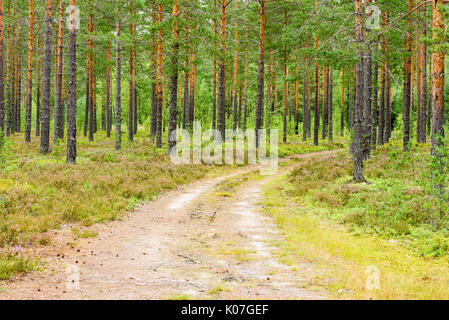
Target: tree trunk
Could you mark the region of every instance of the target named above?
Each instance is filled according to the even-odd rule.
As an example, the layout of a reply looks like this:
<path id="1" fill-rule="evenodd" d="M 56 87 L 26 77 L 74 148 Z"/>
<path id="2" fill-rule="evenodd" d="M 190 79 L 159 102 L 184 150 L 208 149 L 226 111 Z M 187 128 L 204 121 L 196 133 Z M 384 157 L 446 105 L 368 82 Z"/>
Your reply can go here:
<path id="1" fill-rule="evenodd" d="M 31 116 L 32 100 L 32 87 L 33 65 L 33 37 L 34 15 L 33 0 L 29 0 L 29 16 L 28 23 L 29 21 L 28 38 L 28 61 L 27 84 L 27 90 L 26 113 L 26 117 L 25 140 L 27 142 L 31 142 L 31 120 L 32 114 Z"/>
<path id="2" fill-rule="evenodd" d="M 432 72 L 433 82 L 433 106 L 432 129 L 432 155 L 441 158 L 440 149 L 444 145 L 443 141 L 444 133 L 443 124 L 444 126 L 444 93 L 445 71 L 445 55 L 440 51 L 433 53 L 433 68 Z M 434 41 L 441 41 L 441 33 L 443 32 L 445 24 L 442 12 L 437 8 L 444 5 L 444 0 L 433 0 L 433 30 L 434 28 L 433 37 Z M 444 167 L 439 169 L 444 170 Z M 444 186 L 438 186 L 442 188 Z"/>
<path id="3" fill-rule="evenodd" d="M 152 41 L 151 66 L 151 83 L 152 81 L 151 90 L 151 108 L 150 131 L 150 137 L 153 138 L 155 137 L 157 129 L 157 120 L 156 122 L 157 114 L 157 88 L 156 84 L 157 74 L 157 53 L 156 40 L 156 36 L 152 36 Z M 157 13 L 156 2 L 153 2 L 152 17 L 153 24 L 157 24 Z"/>
<path id="4" fill-rule="evenodd" d="M 226 103 L 225 74 L 226 70 L 225 61 L 226 39 L 226 10 L 227 0 L 220 0 L 220 47 L 219 68 L 218 83 L 219 81 L 218 96 L 218 121 L 217 126 L 219 131 L 221 135 L 221 139 L 224 141 L 225 137 L 226 123 Z"/>
<path id="5" fill-rule="evenodd" d="M 355 0 L 356 28 L 356 41 L 358 45 L 357 52 L 358 61 L 356 67 L 356 99 L 354 107 L 354 133 L 353 152 L 354 156 L 353 171 L 353 182 L 359 182 L 365 180 L 363 172 L 363 126 L 362 122 L 363 118 L 363 98 L 362 94 L 363 90 L 363 63 L 361 47 L 362 43 L 362 0 Z"/>
<path id="6" fill-rule="evenodd" d="M 0 0 L 0 131 L 1 129 L 0 135 L 4 137 L 5 125 L 5 107 L 4 84 L 4 5 L 3 0 Z"/>
<path id="7" fill-rule="evenodd" d="M 176 125 L 177 121 L 176 117 L 177 113 L 177 108 L 178 78 L 178 61 L 179 39 L 179 34 L 178 23 L 177 18 L 180 13 L 179 10 L 179 5 L 177 0 L 175 0 L 173 6 L 173 32 L 172 59 L 171 63 L 172 73 L 171 77 L 170 98 L 169 128 L 168 133 L 168 154 L 176 145 Z"/>
<path id="8" fill-rule="evenodd" d="M 76 163 L 77 152 L 76 145 L 76 28 L 76 16 L 75 12 L 76 8 L 76 0 L 70 0 L 70 14 L 69 18 L 70 23 L 69 36 L 69 56 L 68 93 L 67 116 L 67 163 L 74 164 Z"/>
<path id="9" fill-rule="evenodd" d="M 120 151 L 121 147 L 121 45 L 120 41 L 121 31 L 121 22 L 119 17 L 116 24 L 116 35 L 117 39 L 116 48 L 116 99 L 115 122 L 115 149 Z M 116 11 L 118 16 L 119 10 L 117 5 Z"/>
<path id="10" fill-rule="evenodd" d="M 257 92 L 256 108 L 255 131 L 255 145 L 258 149 L 260 140 L 259 131 L 263 125 L 263 111 L 264 89 L 264 67 L 265 45 L 265 35 L 266 13 L 266 0 L 260 0 L 260 28 L 259 37 L 260 41 L 259 46 L 259 58 L 258 69 Z"/>
<path id="11" fill-rule="evenodd" d="M 56 78 L 55 107 L 55 121 L 54 138 L 55 144 L 58 139 L 64 139 L 64 113 L 62 99 L 62 84 L 63 76 L 62 72 L 63 68 L 62 67 L 64 62 L 63 57 L 63 52 L 64 44 L 63 39 L 64 17 L 64 11 L 63 2 L 64 1 L 60 0 L 59 5 L 60 16 L 59 21 L 58 30 L 57 53 L 58 57 L 57 61 Z"/>
<path id="12" fill-rule="evenodd" d="M 157 127 L 156 134 L 156 144 L 157 148 L 162 148 L 162 104 L 163 99 L 162 95 L 163 81 L 162 77 L 163 73 L 162 74 L 163 52 L 163 44 L 162 40 L 163 34 L 162 26 L 160 26 L 158 34 L 159 34 L 157 52 L 157 84 L 158 88 L 157 93 L 157 118 L 156 125 L 157 123 L 156 129 Z M 161 24 L 163 17 L 163 6 L 159 2 L 158 7 L 158 20 Z"/>
<path id="13" fill-rule="evenodd" d="M 331 143 L 333 140 L 333 72 L 332 68 L 329 68 L 328 73 L 328 87 L 327 85 L 328 91 L 328 124 L 329 134 L 328 138 Z"/>
<path id="14" fill-rule="evenodd" d="M 110 42 L 108 42 L 107 46 L 106 57 L 107 61 L 106 80 L 106 125 L 107 137 L 111 137 L 112 120 L 111 99 L 111 68 L 112 70 L 111 63 Z"/>
<path id="15" fill-rule="evenodd" d="M 325 139 L 327 134 L 328 116 L 328 109 L 327 111 L 328 105 L 328 88 L 327 90 L 328 82 L 328 68 L 326 65 L 323 70 L 323 87 L 322 85 L 323 91 L 323 95 L 322 114 L 323 114 L 322 119 L 322 139 Z"/>
<path id="16" fill-rule="evenodd" d="M 234 43 L 235 47 L 234 56 L 234 76 L 233 87 L 234 91 L 233 96 L 233 128 L 234 132 L 237 129 L 238 125 L 238 109 L 237 111 L 238 103 L 238 52 L 239 54 L 238 48 L 239 44 L 238 43 L 238 35 L 239 37 L 238 28 L 238 23 L 236 23 L 235 26 L 235 30 Z M 235 9 L 237 12 L 238 8 L 238 3 L 236 0 L 235 5 Z"/>
<path id="17" fill-rule="evenodd" d="M 12 113 L 12 109 L 11 84 L 12 86 L 11 79 L 11 24 L 10 20 L 11 14 L 11 4 L 12 3 L 8 2 L 7 16 L 8 20 L 7 27 L 7 64 L 6 62 L 7 70 L 7 95 L 6 100 L 7 98 L 6 111 L 6 136 L 9 136 L 11 133 Z"/>
<path id="18" fill-rule="evenodd" d="M 133 121 L 134 117 L 133 112 L 134 112 L 133 81 L 134 81 L 133 76 L 134 61 L 133 58 L 133 45 L 131 44 L 129 48 L 129 73 L 128 92 L 129 92 L 128 96 L 129 100 L 128 105 L 128 138 L 131 143 L 133 140 L 133 132 L 134 134 L 133 125 Z M 132 21 L 129 26 L 129 35 L 132 43 L 134 27 Z M 130 9 L 129 13 L 132 17 L 133 11 L 132 2 L 130 2 Z"/>
<path id="19" fill-rule="evenodd" d="M 40 55 L 40 21 L 38 16 L 37 21 L 37 42 L 36 63 L 36 69 L 37 73 L 36 78 L 36 136 L 40 136 L 40 130 L 41 110 L 41 92 L 42 88 L 41 83 L 41 65 L 40 60 L 41 62 Z"/>
<path id="20" fill-rule="evenodd" d="M 44 60 L 43 67 L 44 65 L 43 78 L 43 94 L 42 117 L 42 127 L 40 147 L 40 151 L 45 154 L 50 152 L 50 147 L 49 143 L 50 123 L 50 111 L 51 69 L 52 37 L 52 0 L 46 0 L 46 7 L 45 30 L 44 53 Z"/>
<path id="21" fill-rule="evenodd" d="M 373 83 L 372 87 L 373 95 L 372 106 L 373 110 L 372 114 L 371 135 L 371 145 L 374 150 L 376 148 L 377 140 L 378 113 L 378 63 L 376 59 L 376 61 L 373 65 Z M 378 50 L 378 44 L 376 40 L 374 47 L 374 55 L 376 55 Z"/>
<path id="22" fill-rule="evenodd" d="M 403 111 L 403 122 L 404 126 L 403 131 L 403 147 L 404 151 L 409 151 L 410 129 L 410 109 L 412 97 L 412 88 L 411 84 L 412 80 L 412 74 L 411 70 L 412 66 L 411 58 L 412 50 L 412 22 L 409 16 L 408 23 L 407 48 L 408 55 L 406 59 L 405 70 L 404 94 Z M 409 0 L 409 11 L 413 10 L 413 0 Z"/>
<path id="23" fill-rule="evenodd" d="M 247 122 L 248 102 L 248 83 L 249 63 L 249 28 L 247 25 L 246 30 L 246 37 L 245 58 L 245 70 L 244 91 L 244 101 L 243 122 L 243 130 L 246 131 L 247 126 Z"/>

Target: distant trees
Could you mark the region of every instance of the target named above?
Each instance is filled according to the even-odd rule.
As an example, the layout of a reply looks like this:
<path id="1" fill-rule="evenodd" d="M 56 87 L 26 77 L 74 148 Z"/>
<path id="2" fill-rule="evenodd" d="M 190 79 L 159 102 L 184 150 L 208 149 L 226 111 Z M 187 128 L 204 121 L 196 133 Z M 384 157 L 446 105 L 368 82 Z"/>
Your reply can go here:
<path id="1" fill-rule="evenodd" d="M 135 0 L 98 2 L 11 0 L 0 0 L 0 129 L 5 136 L 15 135 L 25 124 L 25 141 L 32 142 L 32 127 L 40 138 L 40 152 L 50 153 L 50 132 L 54 135 L 53 144 L 63 144 L 67 121 L 67 163 L 76 163 L 77 124 L 83 126 L 84 135 L 92 142 L 102 130 L 110 138 L 115 123 L 115 149 L 122 149 L 122 134 L 127 134 L 126 146 L 142 136 L 159 148 L 172 148 L 177 142 L 161 138 L 181 128 L 192 130 L 194 120 L 201 120 L 205 127 L 217 128 L 224 140 L 226 129 L 281 129 L 283 142 L 301 134 L 303 142 L 312 138 L 315 146 L 325 139 L 334 140 L 336 131 L 340 137 L 351 138 L 351 151 L 354 156 L 354 181 L 364 181 L 363 161 L 369 159 L 372 149 L 390 142 L 393 129 L 402 128 L 404 151 L 415 140 L 423 144 L 432 135 L 432 153 L 440 142 L 433 137 L 437 133 L 443 134 L 444 49 L 440 32 L 444 15 L 438 9 L 445 1 L 433 0 L 431 16 L 425 0 L 376 2 L 356 0 L 335 3 L 319 0 L 304 0 L 299 7 L 294 0 L 283 0 L 279 2 L 238 0 L 193 1 L 186 3 L 173 0 L 145 2 Z M 149 127 L 149 134 L 136 135 L 140 126 Z M 432 42 L 427 34 L 433 16 Z M 127 100 L 127 108 L 122 108 L 122 98 Z M 101 127 L 97 117 L 101 107 Z M 372 18 L 380 23 L 372 25 Z M 260 142 L 256 134 L 256 146 Z"/>

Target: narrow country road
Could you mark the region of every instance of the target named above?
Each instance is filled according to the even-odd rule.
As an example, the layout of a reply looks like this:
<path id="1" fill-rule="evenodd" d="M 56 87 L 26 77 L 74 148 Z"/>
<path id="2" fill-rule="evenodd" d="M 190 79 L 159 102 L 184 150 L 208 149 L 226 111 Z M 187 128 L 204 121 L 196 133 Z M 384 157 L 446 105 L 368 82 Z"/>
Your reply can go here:
<path id="1" fill-rule="evenodd" d="M 260 212 L 260 201 L 263 195 L 262 187 L 276 176 L 258 176 L 254 168 L 246 167 L 224 177 L 205 179 L 162 195 L 158 199 L 138 207 L 123 220 L 94 226 L 93 230 L 99 233 L 95 238 L 75 239 L 69 226 L 53 232 L 52 245 L 36 249 L 35 254 L 41 256 L 46 262 L 45 270 L 16 277 L 0 286 L 0 299 L 178 299 L 182 298 L 201 299 L 326 299 L 326 292 L 311 285 L 316 274 L 314 263 L 306 262 L 294 267 L 282 264 L 276 254 L 276 243 L 283 240 L 272 220 Z M 298 156 L 297 158 L 330 156 L 335 150 Z M 295 160 L 279 169 L 278 176 L 294 168 Z M 226 184 L 234 186 L 229 190 L 225 188 Z"/>

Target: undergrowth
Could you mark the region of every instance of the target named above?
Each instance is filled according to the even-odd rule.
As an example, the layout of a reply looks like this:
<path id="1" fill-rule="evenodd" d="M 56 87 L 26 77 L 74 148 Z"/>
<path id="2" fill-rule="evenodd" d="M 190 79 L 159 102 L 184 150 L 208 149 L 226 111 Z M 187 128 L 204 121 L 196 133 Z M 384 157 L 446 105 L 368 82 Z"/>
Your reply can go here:
<path id="1" fill-rule="evenodd" d="M 350 154 L 342 153 L 337 156 L 324 160 L 306 159 L 290 176 L 291 188 L 290 195 L 296 197 L 298 202 L 305 202 L 312 211 L 349 226 L 349 231 L 355 234 L 375 234 L 382 237 L 400 239 L 406 245 L 415 249 L 418 255 L 435 257 L 448 255 L 449 247 L 449 220 L 447 216 L 439 220 L 437 224 L 433 223 L 433 211 L 434 197 L 430 191 L 430 154 L 428 145 L 414 144 L 410 152 L 402 152 L 402 145 L 398 140 L 375 150 L 370 160 L 365 163 L 365 173 L 368 183 L 356 184 L 352 183 L 352 158 Z"/>

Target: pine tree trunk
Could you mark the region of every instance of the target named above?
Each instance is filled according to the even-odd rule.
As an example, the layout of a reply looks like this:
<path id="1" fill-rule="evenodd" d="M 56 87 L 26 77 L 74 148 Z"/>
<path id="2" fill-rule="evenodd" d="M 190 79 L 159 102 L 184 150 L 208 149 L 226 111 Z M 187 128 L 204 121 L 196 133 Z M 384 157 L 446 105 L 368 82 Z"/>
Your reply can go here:
<path id="1" fill-rule="evenodd" d="M 256 108 L 255 131 L 255 145 L 258 149 L 260 140 L 259 131 L 263 125 L 263 111 L 264 89 L 264 69 L 265 47 L 265 35 L 266 13 L 266 0 L 260 0 L 260 24 L 259 41 L 260 39 L 259 48 L 258 76 L 257 85 L 257 93 Z"/>
<path id="2" fill-rule="evenodd" d="M 41 153 L 49 153 L 50 149 L 49 141 L 50 127 L 50 111 L 51 69 L 52 39 L 52 0 L 46 0 L 46 8 L 45 29 L 44 52 L 44 61 L 43 65 L 44 69 L 43 74 L 43 93 L 42 116 L 42 127 L 40 149 Z"/>
<path id="3" fill-rule="evenodd" d="M 333 71 L 331 67 L 328 71 L 328 87 L 327 85 L 328 91 L 328 124 L 329 134 L 328 138 L 331 143 L 333 140 Z"/>
<path id="4" fill-rule="evenodd" d="M 433 53 L 432 60 L 433 58 L 433 68 L 432 72 L 433 84 L 433 90 L 432 94 L 433 98 L 432 135 L 432 155 L 440 158 L 441 156 L 439 148 L 444 145 L 442 138 L 444 137 L 444 131 L 443 127 L 444 123 L 444 94 L 445 72 L 445 54 L 439 51 Z M 433 37 L 434 41 L 441 41 L 441 33 L 443 32 L 445 24 L 442 12 L 437 7 L 444 5 L 444 0 L 433 0 L 433 30 L 434 28 Z M 442 190 L 443 186 L 437 186 Z M 440 170 L 444 170 L 446 168 L 440 168 Z"/>
<path id="5" fill-rule="evenodd" d="M 373 110 L 372 114 L 371 135 L 371 145 L 374 150 L 376 148 L 377 140 L 378 113 L 378 80 L 379 82 L 378 75 L 378 64 L 377 59 L 376 61 L 373 65 L 373 82 L 372 87 L 373 95 L 372 106 Z M 378 47 L 378 43 L 376 42 L 374 46 L 374 55 L 378 54 L 377 53 Z"/>
<path id="6" fill-rule="evenodd" d="M 157 89 L 156 85 L 157 73 L 157 57 L 156 36 L 152 36 L 152 41 L 151 66 L 151 83 L 152 81 L 151 90 L 151 102 L 150 137 L 153 138 L 155 137 L 157 129 L 157 123 L 156 119 L 157 115 Z M 155 25 L 157 22 L 157 13 L 156 2 L 153 2 L 152 15 L 152 20 Z"/>
<path id="7" fill-rule="evenodd" d="M 120 151 L 121 147 L 121 45 L 120 41 L 121 31 L 121 22 L 119 17 L 116 24 L 116 35 L 117 39 L 116 48 L 116 99 L 115 122 L 115 149 Z M 117 14 L 119 13 L 118 6 L 116 9 Z"/>
<path id="8" fill-rule="evenodd" d="M 76 0 L 70 0 L 70 11 L 69 48 L 68 92 L 67 117 L 67 163 L 74 164 L 76 163 L 77 152 L 76 145 L 76 28 L 76 16 L 75 12 L 76 6 Z"/>
<path id="9" fill-rule="evenodd" d="M 4 79 L 4 5 L 3 0 L 0 0 L 0 131 L 1 129 L 0 135 L 4 137 L 5 129 L 5 112 Z"/>
<path id="10" fill-rule="evenodd" d="M 40 55 L 40 20 L 38 16 L 37 21 L 37 26 L 38 24 L 37 31 L 37 42 L 36 63 L 36 69 L 37 73 L 36 78 L 36 136 L 40 136 L 40 131 L 41 109 L 41 92 L 42 88 L 41 83 L 41 65 L 40 60 L 41 62 Z"/>
<path id="11" fill-rule="evenodd" d="M 345 103 L 345 86 L 344 88 L 345 83 L 344 78 L 345 80 L 345 70 L 343 65 L 341 75 L 341 105 L 340 124 L 340 136 L 344 137 L 344 125 L 345 107 L 344 109 Z"/>
<path id="12" fill-rule="evenodd" d="M 133 56 L 133 45 L 131 44 L 129 48 L 129 73 L 128 92 L 129 92 L 128 96 L 129 100 L 128 105 L 128 138 L 131 143 L 133 140 L 133 132 L 134 134 L 133 125 L 133 121 L 134 117 L 133 113 L 134 111 L 133 82 L 133 69 L 134 65 Z M 129 35 L 132 42 L 133 37 L 133 33 L 134 29 L 132 21 L 129 26 Z M 130 13 L 129 11 L 130 17 L 133 13 L 132 2 L 130 2 Z"/>
<path id="13" fill-rule="evenodd" d="M 317 61 L 315 64 L 315 86 L 314 91 L 315 91 L 314 112 L 314 145 L 318 147 L 319 141 L 319 133 L 320 115 L 319 96 L 320 88 L 319 81 L 320 75 L 320 71 Z M 317 48 L 317 39 L 315 47 Z"/>
<path id="14" fill-rule="evenodd" d="M 226 68 L 225 61 L 226 39 L 226 10 L 227 0 L 220 0 L 220 46 L 218 84 L 218 121 L 217 126 L 223 142 L 225 140 L 226 120 L 226 99 L 225 76 Z"/>
<path id="15" fill-rule="evenodd" d="M 412 92 L 412 64 L 411 60 L 412 48 L 412 23 L 409 17 L 408 22 L 407 48 L 408 55 L 406 59 L 405 72 L 404 92 L 403 113 L 403 121 L 404 125 L 403 134 L 403 147 L 404 151 L 409 151 L 410 129 L 410 114 L 411 100 L 413 99 Z M 413 10 L 413 0 L 409 0 L 409 11 Z"/>
<path id="16" fill-rule="evenodd" d="M 355 0 L 356 28 L 356 41 L 358 45 L 357 52 L 358 61 L 356 67 L 356 99 L 354 107 L 354 133 L 353 152 L 354 156 L 353 167 L 353 182 L 359 182 L 365 180 L 363 172 L 363 98 L 362 94 L 363 90 L 363 63 L 361 47 L 362 43 L 362 0 Z"/>
<path id="17" fill-rule="evenodd" d="M 11 24 L 10 20 L 11 14 L 11 2 L 8 2 L 7 16 L 8 20 L 7 27 L 7 64 L 6 62 L 7 68 L 7 90 L 6 121 L 6 136 L 9 136 L 11 134 L 12 114 L 12 104 L 11 87 L 12 83 L 11 74 Z"/>
<path id="18" fill-rule="evenodd" d="M 57 44 L 58 46 L 57 51 L 58 57 L 57 62 L 56 77 L 55 112 L 55 122 L 54 139 L 55 143 L 58 139 L 64 139 L 64 113 L 62 101 L 62 83 L 63 77 L 62 73 L 63 59 L 63 50 L 64 42 L 63 44 L 64 12 L 63 2 L 64 1 L 60 0 L 59 4 L 60 16 L 58 28 L 58 39 Z"/>
<path id="19" fill-rule="evenodd" d="M 156 125 L 157 123 L 156 129 L 157 127 L 156 134 L 156 144 L 157 148 L 162 148 L 162 112 L 163 98 L 162 94 L 163 82 L 162 76 L 163 76 L 162 70 L 163 56 L 163 44 L 162 40 L 163 34 L 162 26 L 160 26 L 158 34 L 159 34 L 157 52 L 157 84 L 158 88 L 157 93 L 157 118 Z M 162 4 L 159 3 L 158 8 L 158 20 L 161 24 L 163 17 L 163 9 Z"/>
<path id="20" fill-rule="evenodd" d="M 237 130 L 238 124 L 238 109 L 237 111 L 238 105 L 238 52 L 239 54 L 238 48 L 239 44 L 238 43 L 238 35 L 239 37 L 238 28 L 238 23 L 236 23 L 235 26 L 235 30 L 234 43 L 235 47 L 234 54 L 234 70 L 233 91 L 234 89 L 233 98 L 233 131 Z M 237 12 L 238 8 L 238 3 L 236 0 L 235 5 L 235 9 Z"/>
<path id="21" fill-rule="evenodd" d="M 110 42 L 108 42 L 107 46 L 106 57 L 107 61 L 106 80 L 106 125 L 107 137 L 111 137 L 112 120 L 111 99 L 111 59 L 110 46 Z"/>
<path id="22" fill-rule="evenodd" d="M 372 65 L 372 61 L 371 52 L 367 45 L 367 41 L 364 41 L 364 49 L 365 55 L 363 61 L 363 67 L 364 65 L 363 74 L 363 104 L 363 159 L 366 160 L 370 158 L 371 122 L 371 99 Z"/>
<path id="23" fill-rule="evenodd" d="M 28 41 L 28 61 L 27 84 L 27 90 L 26 113 L 26 119 L 25 140 L 27 142 L 31 142 L 31 126 L 32 90 L 33 63 L 33 35 L 34 15 L 33 0 L 29 0 L 29 17 L 28 22 L 29 20 Z"/>
<path id="24" fill-rule="evenodd" d="M 328 116 L 328 109 L 327 111 L 328 105 L 328 92 L 327 88 L 328 82 L 328 68 L 326 65 L 323 70 L 323 87 L 322 85 L 323 91 L 323 95 L 322 114 L 323 114 L 322 119 L 322 139 L 325 139 L 327 134 Z"/>
<path id="25" fill-rule="evenodd" d="M 177 18 L 180 13 L 179 10 L 179 5 L 177 0 L 175 0 L 173 6 L 173 16 L 174 20 L 173 25 L 173 34 L 172 57 L 171 66 L 172 70 L 170 90 L 170 108 L 169 119 L 168 142 L 168 153 L 170 154 L 172 148 L 176 147 L 176 143 L 177 105 L 178 97 L 177 99 L 178 87 L 178 61 L 179 39 L 179 34 L 178 23 Z"/>

